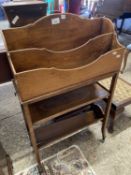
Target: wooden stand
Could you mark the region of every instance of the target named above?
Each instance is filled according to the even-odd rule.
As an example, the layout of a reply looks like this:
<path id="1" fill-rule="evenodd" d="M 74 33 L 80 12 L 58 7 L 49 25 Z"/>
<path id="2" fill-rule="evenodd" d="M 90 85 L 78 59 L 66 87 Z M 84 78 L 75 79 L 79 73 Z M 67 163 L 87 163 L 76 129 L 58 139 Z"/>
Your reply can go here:
<path id="1" fill-rule="evenodd" d="M 39 147 L 47 145 L 60 139 L 77 132 L 86 126 L 102 119 L 102 137 L 105 141 L 106 133 L 106 127 L 110 111 L 112 99 L 121 65 L 122 61 L 123 61 L 125 48 L 120 45 L 117 41 L 113 26 L 108 19 L 104 19 L 84 20 L 74 15 L 68 14 L 58 14 L 47 17 L 40 20 L 33 25 L 32 25 L 17 29 L 5 30 L 3 32 L 8 50 L 9 60 L 14 77 L 15 88 L 16 87 L 23 111 L 32 144 L 40 170 L 42 167 L 39 152 Z M 97 101 L 107 98 L 107 104 L 104 112 L 98 117 L 90 106 Z M 105 90 L 98 82 L 98 81 L 106 78 L 111 76 L 109 90 Z M 59 23 L 55 24 L 51 21 L 55 19 L 59 20 Z M 43 33 L 42 29 L 48 29 L 46 33 Z M 29 32 L 30 30 L 32 38 L 28 37 Z M 73 33 L 74 29 L 77 29 L 74 36 Z M 13 38 L 12 34 L 19 37 Z M 31 49 L 23 50 L 27 47 Z M 97 26 L 96 28 L 91 27 L 93 26 Z"/>

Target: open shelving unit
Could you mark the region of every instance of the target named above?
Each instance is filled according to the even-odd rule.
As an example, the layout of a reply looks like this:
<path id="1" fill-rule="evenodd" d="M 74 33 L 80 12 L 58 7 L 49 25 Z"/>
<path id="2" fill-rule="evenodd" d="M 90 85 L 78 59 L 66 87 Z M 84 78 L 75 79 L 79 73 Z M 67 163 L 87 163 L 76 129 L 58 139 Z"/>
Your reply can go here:
<path id="1" fill-rule="evenodd" d="M 117 40 L 112 23 L 106 18 L 86 20 L 72 14 L 57 14 L 45 17 L 30 25 L 21 28 L 4 30 L 3 33 L 8 52 L 9 61 L 14 77 L 14 82 L 16 90 L 17 90 L 29 134 L 39 167 L 42 168 L 39 150 L 40 146 L 46 146 L 57 141 L 62 139 L 79 131 L 87 126 L 100 120 L 102 121 L 102 137 L 105 141 L 106 133 L 106 127 L 110 111 L 113 96 L 118 76 L 124 56 L 125 49 Z M 107 90 L 97 82 L 109 77 L 111 77 L 109 90 Z M 94 109 L 93 106 L 97 102 L 106 98 L 108 100 L 104 112 L 97 104 Z M 12 37 L 14 34 L 16 37 Z"/>

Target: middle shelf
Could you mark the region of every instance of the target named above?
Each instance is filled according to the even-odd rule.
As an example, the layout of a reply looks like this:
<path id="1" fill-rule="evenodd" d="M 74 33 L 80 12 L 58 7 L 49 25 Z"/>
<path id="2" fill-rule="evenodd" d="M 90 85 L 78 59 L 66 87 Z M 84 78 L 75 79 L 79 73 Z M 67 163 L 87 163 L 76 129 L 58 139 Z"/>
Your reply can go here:
<path id="1" fill-rule="evenodd" d="M 90 104 L 92 103 L 108 97 L 109 93 L 97 83 L 94 84 L 82 87 L 77 89 L 60 95 L 50 98 L 37 102 L 29 104 L 29 109 L 30 111 L 33 124 L 39 125 L 62 115 L 80 108 Z"/>

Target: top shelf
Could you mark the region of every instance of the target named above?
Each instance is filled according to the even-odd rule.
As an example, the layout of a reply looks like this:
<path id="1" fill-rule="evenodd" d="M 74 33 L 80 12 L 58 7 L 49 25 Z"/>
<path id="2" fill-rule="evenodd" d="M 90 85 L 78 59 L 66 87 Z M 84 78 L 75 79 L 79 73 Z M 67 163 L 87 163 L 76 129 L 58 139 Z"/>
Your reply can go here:
<path id="1" fill-rule="evenodd" d="M 75 110 L 90 104 L 94 102 L 98 101 L 104 98 L 107 98 L 109 94 L 108 91 L 107 91 L 98 84 L 96 84 L 98 83 L 82 87 L 64 94 L 60 95 L 44 100 L 30 104 L 29 103 L 29 108 L 31 115 L 33 124 L 39 124 L 44 123 L 50 120 L 60 116 L 69 112 L 71 112 Z"/>

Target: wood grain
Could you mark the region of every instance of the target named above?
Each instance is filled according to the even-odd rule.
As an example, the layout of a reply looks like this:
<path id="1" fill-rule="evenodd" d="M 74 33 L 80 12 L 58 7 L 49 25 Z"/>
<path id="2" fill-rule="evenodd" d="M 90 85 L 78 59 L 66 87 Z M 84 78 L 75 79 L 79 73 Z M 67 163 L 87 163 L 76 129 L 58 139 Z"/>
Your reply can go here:
<path id="1" fill-rule="evenodd" d="M 86 42 L 90 39 L 101 34 L 112 32 L 114 32 L 114 27 L 111 22 L 111 21 L 106 18 L 99 18 L 90 20 L 86 19 L 83 19 L 76 15 L 72 14 L 54 14 L 42 18 L 34 23 L 26 26 L 12 29 L 9 29 L 3 30 L 3 34 L 7 45 L 7 50 L 12 51 L 10 50 L 15 50 L 29 48 L 45 48 L 58 51 L 63 50 L 68 50 L 80 46 Z M 52 20 L 56 19 L 57 17 L 58 23 L 59 24 L 52 25 Z"/>
<path id="2" fill-rule="evenodd" d="M 21 50 L 10 52 L 10 56 L 12 64 L 11 64 L 15 70 L 14 74 L 17 73 L 30 70 L 41 68 L 49 68 L 53 67 L 63 69 L 71 69 L 80 67 L 88 64 L 96 60 L 98 57 L 107 52 L 110 51 L 113 41 L 114 43 L 116 39 L 115 37 L 112 41 L 113 35 L 112 33 L 109 34 L 105 34 L 98 36 L 93 39 L 88 41 L 88 42 L 76 49 L 73 49 L 69 51 L 56 52 L 45 49 L 31 49 Z M 113 49 L 115 49 L 119 48 L 119 44 L 117 43 Z"/>
<path id="3" fill-rule="evenodd" d="M 67 88 L 73 86 L 77 86 L 77 84 L 89 81 L 90 80 L 96 78 L 105 74 L 112 73 L 120 70 L 121 65 L 123 57 L 124 48 L 119 48 L 121 49 L 116 49 L 117 52 L 120 57 L 116 59 L 116 55 L 113 55 L 113 51 L 106 53 L 108 54 L 103 55 L 93 62 L 84 66 L 78 68 L 70 69 L 45 68 L 37 69 L 16 74 L 15 77 L 20 96 L 22 101 L 24 101 L 29 100 L 42 95 L 45 95 L 54 91 L 62 90 L 63 88 Z"/>

